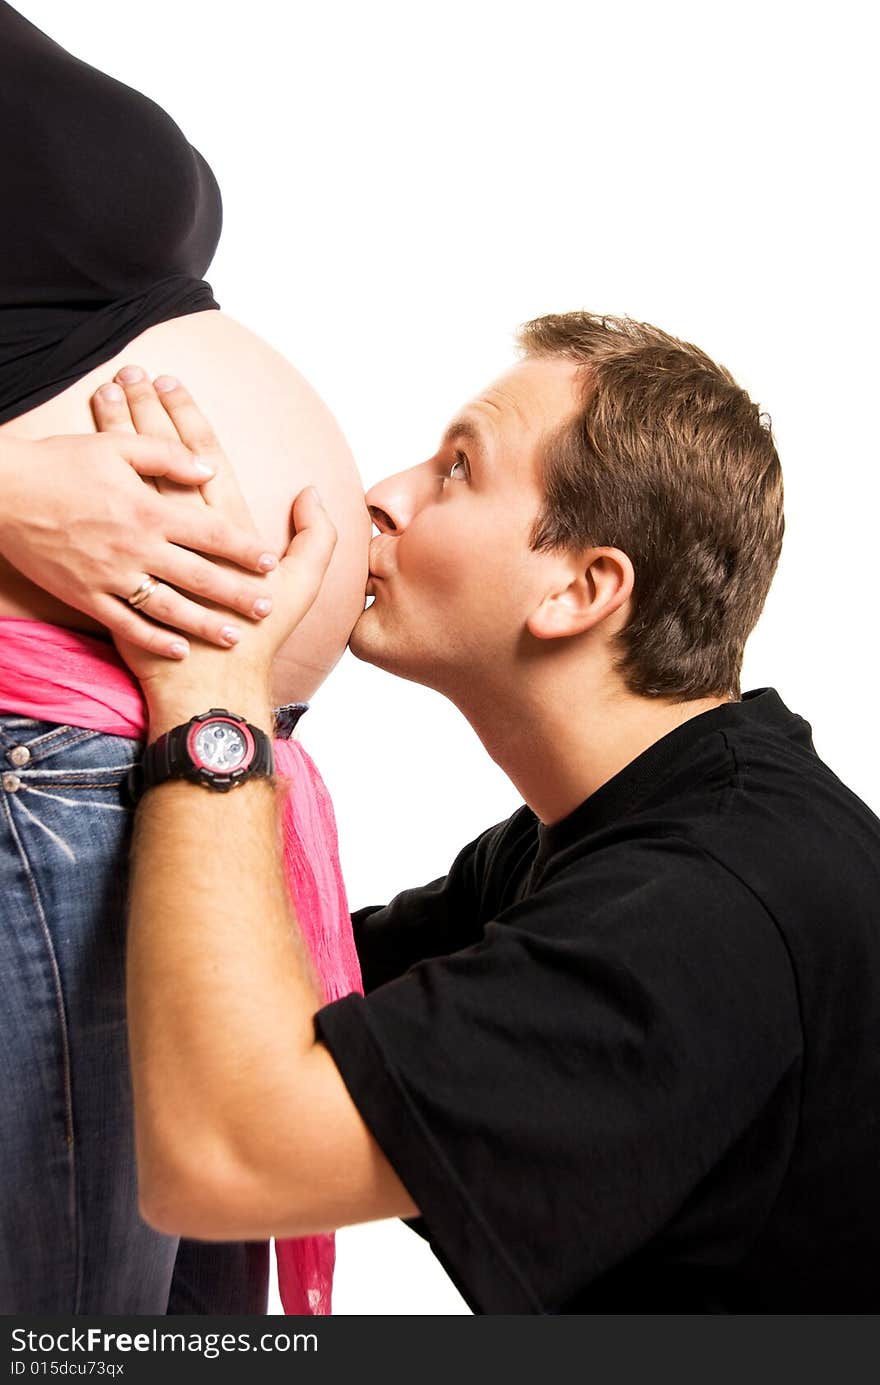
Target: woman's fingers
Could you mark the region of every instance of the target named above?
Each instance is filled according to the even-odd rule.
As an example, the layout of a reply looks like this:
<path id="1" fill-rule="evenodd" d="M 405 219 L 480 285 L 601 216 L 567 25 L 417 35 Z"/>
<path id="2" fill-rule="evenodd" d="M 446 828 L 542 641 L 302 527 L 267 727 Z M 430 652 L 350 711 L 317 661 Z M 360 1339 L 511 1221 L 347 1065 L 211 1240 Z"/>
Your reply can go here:
<path id="1" fill-rule="evenodd" d="M 190 487 L 203 485 L 214 474 L 209 464 L 193 456 L 183 444 L 166 438 L 156 439 L 131 434 L 115 439 L 117 451 L 142 478 L 164 477 Z"/>
<path id="2" fill-rule="evenodd" d="M 164 436 L 178 440 L 178 434 L 171 419 L 162 406 L 153 384 L 139 365 L 127 365 L 117 372 L 114 380 L 124 391 L 128 410 L 135 429 L 138 433 L 158 437 Z"/>
<path id="3" fill-rule="evenodd" d="M 115 437 L 116 444 L 135 470 L 144 478 L 166 478 L 176 486 L 160 486 L 167 496 L 184 502 L 165 535 L 173 542 L 223 558 L 247 569 L 264 573 L 277 567 L 277 558 L 259 538 L 233 472 L 209 424 L 186 390 L 172 377 L 160 376 L 157 381 L 168 401 L 168 409 L 140 367 L 123 367 L 114 383 L 100 387 L 92 397 L 92 408 L 98 430 L 118 435 L 127 427 L 126 438 Z M 199 495 L 193 487 L 205 487 Z M 187 440 L 182 440 L 177 421 Z"/>
<path id="4" fill-rule="evenodd" d="M 241 622 L 225 611 L 214 611 L 190 599 L 163 581 L 158 581 L 153 587 L 146 599 L 141 601 L 134 613 L 140 618 L 147 617 L 165 627 L 199 637 L 206 642 L 227 648 L 237 644 L 243 632 Z M 134 578 L 126 597 L 140 585 Z M 119 603 L 133 612 L 125 598 Z M 140 640 L 139 647 L 150 648 Z"/>
<path id="5" fill-rule="evenodd" d="M 198 407 L 190 394 L 176 378 L 162 374 L 155 380 L 156 398 L 179 438 L 197 455 L 212 456 L 223 453 L 220 444 L 208 420 Z"/>
<path id="6" fill-rule="evenodd" d="M 218 508 L 237 519 L 239 523 L 253 527 L 253 521 L 234 472 L 209 422 L 185 387 L 174 377 L 162 374 L 154 382 L 159 400 L 180 439 L 197 455 L 202 457 L 215 468 L 215 476 L 203 491 L 204 498 L 210 506 Z"/>
<path id="7" fill-rule="evenodd" d="M 234 612 L 259 621 L 270 613 L 273 605 L 269 587 L 259 579 L 249 579 L 237 569 L 223 566 L 190 552 L 168 545 L 162 552 L 161 558 L 157 557 L 152 572 L 153 576 L 189 595 L 222 607 L 226 613 Z M 158 597 L 150 597 L 147 609 L 148 614 L 167 623 L 177 623 L 166 614 L 169 608 L 164 598 L 160 603 Z M 216 623 L 217 630 L 224 623 L 222 611 Z M 185 627 L 195 633 L 202 633 L 201 629 L 195 630 L 190 623 Z M 183 609 L 175 602 L 173 610 Z"/>
<path id="8" fill-rule="evenodd" d="M 120 369 L 112 386 L 102 386 L 92 402 L 98 426 L 115 430 L 124 419 L 140 433 L 175 438 L 181 441 L 200 462 L 210 468 L 212 475 L 203 485 L 199 496 L 186 497 L 190 504 L 195 500 L 222 510 L 255 533 L 255 527 L 234 472 L 210 424 L 189 393 L 174 376 L 160 375 L 152 383 L 140 366 L 127 366 Z M 126 398 L 122 404 L 115 394 L 120 389 Z M 158 487 L 167 493 L 171 488 L 166 485 Z"/>
<path id="9" fill-rule="evenodd" d="M 220 510 L 201 503 L 190 507 L 180 495 L 159 501 L 154 523 L 165 540 L 156 572 L 167 581 L 205 599 L 259 619 L 268 611 L 255 604 L 268 598 L 257 583 L 244 584 L 240 576 L 197 556 L 208 553 L 254 573 L 265 574 L 277 568 L 277 559 L 248 525 L 237 523 Z M 98 426 L 113 429 L 112 445 L 143 478 L 166 477 L 180 486 L 194 487 L 205 483 L 213 474 L 211 464 L 195 456 L 180 440 L 170 418 L 161 407 L 152 386 L 139 371 L 140 378 L 128 383 L 128 395 L 119 387 L 121 399 L 104 387 L 92 398 Z M 150 430 L 157 427 L 156 413 L 162 414 L 165 436 L 157 437 L 128 433 L 123 437 L 114 426 L 134 417 Z M 190 617 L 186 629 L 194 628 Z"/>
<path id="10" fill-rule="evenodd" d="M 236 573 L 190 553 L 168 547 L 170 558 L 165 564 L 156 561 L 150 574 L 155 585 L 135 609 L 127 599 L 136 594 L 146 580 L 143 575 L 132 573 L 117 594 L 101 594 L 94 599 L 95 614 L 114 634 L 151 653 L 173 658 L 184 658 L 189 648 L 177 632 L 198 637 L 213 645 L 229 649 L 241 639 L 242 627 L 234 612 L 258 622 L 271 612 L 273 603 L 267 589 L 258 582 L 243 581 Z M 220 611 L 204 605 L 186 595 L 188 591 L 223 607 Z"/>
<path id="11" fill-rule="evenodd" d="M 118 382 L 101 385 L 90 398 L 94 422 L 99 433 L 125 434 L 125 443 L 120 442 L 121 452 L 141 477 L 155 479 L 162 478 L 189 488 L 203 485 L 214 476 L 215 469 L 210 463 L 194 457 L 192 453 L 179 439 L 167 415 L 159 404 L 152 386 L 148 386 L 154 405 L 146 412 Z M 149 421 L 151 427 L 136 425 L 136 416 L 145 426 Z M 137 371 L 142 378 L 144 374 L 138 367 L 126 367 Z"/>
<path id="12" fill-rule="evenodd" d="M 123 432 L 132 433 L 136 431 L 131 415 L 125 392 L 119 384 L 107 383 L 99 387 L 91 397 L 91 407 L 96 427 L 99 432 Z"/>
<path id="13" fill-rule="evenodd" d="M 96 616 L 110 631 L 114 636 L 128 641 L 143 650 L 162 657 L 179 660 L 185 658 L 189 652 L 189 645 L 186 639 L 176 631 L 153 623 L 111 595 L 101 595 L 95 599 L 94 608 Z"/>
<path id="14" fill-rule="evenodd" d="M 162 405 L 153 383 L 139 365 L 127 365 L 117 372 L 114 382 L 123 389 L 132 423 L 138 434 L 179 440 L 175 425 Z M 190 505 L 204 506 L 207 499 L 199 492 L 189 489 L 183 497 Z M 157 488 L 164 494 L 172 494 L 180 489 L 172 481 L 165 479 L 158 483 Z"/>
<path id="15" fill-rule="evenodd" d="M 256 583 L 244 582 L 236 573 L 182 549 L 154 560 L 151 575 L 157 583 L 137 608 L 131 608 L 126 598 L 136 594 L 145 580 L 144 574 L 132 572 L 127 589 L 114 596 L 101 594 L 95 602 L 96 614 L 116 637 L 152 654 L 177 659 L 187 656 L 186 635 L 226 649 L 238 643 L 249 628 L 228 614 L 232 609 L 257 622 L 271 609 L 272 598 Z M 275 650 L 306 613 L 316 598 L 335 547 L 337 532 L 312 486 L 298 495 L 293 512 L 296 533 L 282 561 L 272 589 L 278 613 L 259 638 L 267 637 Z M 228 543 L 227 520 L 216 512 L 209 512 L 220 527 L 210 538 L 224 547 Z M 205 519 L 185 506 L 180 506 L 180 523 Z M 189 598 L 187 590 L 225 607 L 218 611 Z"/>
<path id="16" fill-rule="evenodd" d="M 223 648 L 229 648 L 238 643 L 244 631 L 244 623 L 230 611 L 237 610 L 247 617 L 258 621 L 271 610 L 271 598 L 265 595 L 254 597 L 244 589 L 238 592 L 227 592 L 228 609 L 218 610 L 202 605 L 154 574 L 145 594 L 141 596 L 136 607 L 131 606 L 128 599 L 144 588 L 147 580 L 134 574 L 126 580 L 126 590 L 115 595 L 100 595 L 100 617 L 115 635 L 131 641 L 142 649 L 169 657 L 183 657 L 174 651 L 180 640 L 177 631 Z M 256 606 L 256 602 L 265 603 L 265 608 Z"/>
<path id="17" fill-rule="evenodd" d="M 140 392 L 139 398 L 131 386 L 128 393 L 120 384 L 113 382 L 101 386 L 91 397 L 92 414 L 98 433 L 125 434 L 126 444 L 120 449 L 142 477 L 154 479 L 162 478 L 171 484 L 164 489 L 178 492 L 181 486 L 191 491 L 214 477 L 214 468 L 208 463 L 196 458 L 180 441 L 166 413 L 160 406 L 151 386 Z M 154 405 L 145 407 L 144 398 L 149 393 Z M 143 379 L 143 372 L 135 367 L 127 367 L 136 371 Z M 195 498 L 203 503 L 200 495 Z"/>
<path id="18" fill-rule="evenodd" d="M 172 543 L 199 553 L 221 557 L 247 570 L 265 573 L 277 568 L 277 559 L 271 551 L 267 550 L 261 540 L 229 519 L 223 512 L 207 507 L 200 510 L 168 501 L 168 512 L 164 527 L 166 538 Z"/>

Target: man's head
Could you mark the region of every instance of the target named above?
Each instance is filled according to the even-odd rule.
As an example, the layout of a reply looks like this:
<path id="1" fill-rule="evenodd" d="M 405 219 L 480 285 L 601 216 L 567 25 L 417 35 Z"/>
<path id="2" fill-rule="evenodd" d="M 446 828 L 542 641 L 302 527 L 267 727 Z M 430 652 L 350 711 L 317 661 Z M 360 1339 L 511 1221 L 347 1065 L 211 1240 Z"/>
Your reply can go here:
<path id="1" fill-rule="evenodd" d="M 519 331 L 522 359 L 459 412 L 432 458 L 371 488 L 365 499 L 380 533 L 371 546 L 375 598 L 354 629 L 350 646 L 357 656 L 461 700 L 472 688 L 490 688 L 534 668 L 536 661 L 585 656 L 598 661 L 632 694 L 680 701 L 738 694 L 743 647 L 761 612 L 779 557 L 784 527 L 781 471 L 769 427 L 729 373 L 696 348 L 645 324 L 579 312 L 536 319 Z"/>

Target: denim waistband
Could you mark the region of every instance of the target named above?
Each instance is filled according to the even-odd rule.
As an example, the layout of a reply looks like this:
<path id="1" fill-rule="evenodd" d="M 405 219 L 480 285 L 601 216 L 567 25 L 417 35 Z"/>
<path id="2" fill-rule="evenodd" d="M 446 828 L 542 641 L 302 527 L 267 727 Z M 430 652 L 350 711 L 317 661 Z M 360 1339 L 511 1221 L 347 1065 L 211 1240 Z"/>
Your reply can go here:
<path id="1" fill-rule="evenodd" d="M 306 703 L 293 702 L 277 707 L 274 714 L 274 736 L 280 739 L 287 739 L 291 737 L 296 726 L 301 717 L 309 708 L 310 704 Z"/>

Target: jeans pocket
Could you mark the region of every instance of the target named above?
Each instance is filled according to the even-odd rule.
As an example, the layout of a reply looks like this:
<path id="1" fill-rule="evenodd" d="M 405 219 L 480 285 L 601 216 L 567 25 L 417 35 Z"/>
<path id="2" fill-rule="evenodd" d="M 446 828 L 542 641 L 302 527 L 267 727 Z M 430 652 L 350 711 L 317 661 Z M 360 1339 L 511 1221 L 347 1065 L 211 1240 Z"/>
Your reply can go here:
<path id="1" fill-rule="evenodd" d="M 0 714 L 0 758 L 6 767 L 59 774 L 68 772 L 74 776 L 97 773 L 102 783 L 115 772 L 123 774 L 141 757 L 143 745 L 141 740 L 111 734 L 94 729 L 43 722 L 9 714 Z"/>
<path id="2" fill-rule="evenodd" d="M 84 728 L 49 724 L 7 716 L 0 717 L 0 760 L 3 764 L 0 785 L 7 812 L 33 843 L 41 842 L 46 851 L 55 847 L 72 862 L 89 858 L 91 835 L 103 838 L 107 830 L 113 835 L 119 830 L 110 825 L 113 818 L 122 821 L 132 813 L 126 785 L 129 769 L 141 758 L 142 741 Z"/>

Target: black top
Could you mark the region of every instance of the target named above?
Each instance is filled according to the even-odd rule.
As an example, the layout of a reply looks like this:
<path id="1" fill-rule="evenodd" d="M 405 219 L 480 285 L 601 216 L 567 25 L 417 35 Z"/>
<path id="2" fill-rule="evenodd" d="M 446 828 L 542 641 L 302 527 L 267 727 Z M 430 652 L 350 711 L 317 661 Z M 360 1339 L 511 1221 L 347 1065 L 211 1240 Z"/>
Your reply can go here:
<path id="1" fill-rule="evenodd" d="M 425 1236 L 473 1311 L 493 1313 L 688 1312 L 877 1312 L 880 1294 L 880 822 L 816 755 L 808 723 L 788 710 L 774 689 L 760 689 L 684 723 L 640 755 L 563 820 L 547 829 L 526 806 L 464 847 L 444 878 L 352 915 L 368 998 L 350 995 L 320 1009 L 315 1022 L 359 1110 L 422 1213 L 410 1223 Z"/>
<path id="2" fill-rule="evenodd" d="M 168 115 L 146 97 L 73 57 L 7 4 L 0 0 L 0 379 L 0 422 L 13 418 L 57 394 L 100 363 L 109 360 L 146 327 L 177 316 L 218 306 L 202 277 L 214 255 L 221 228 L 221 199 L 213 173 Z"/>

